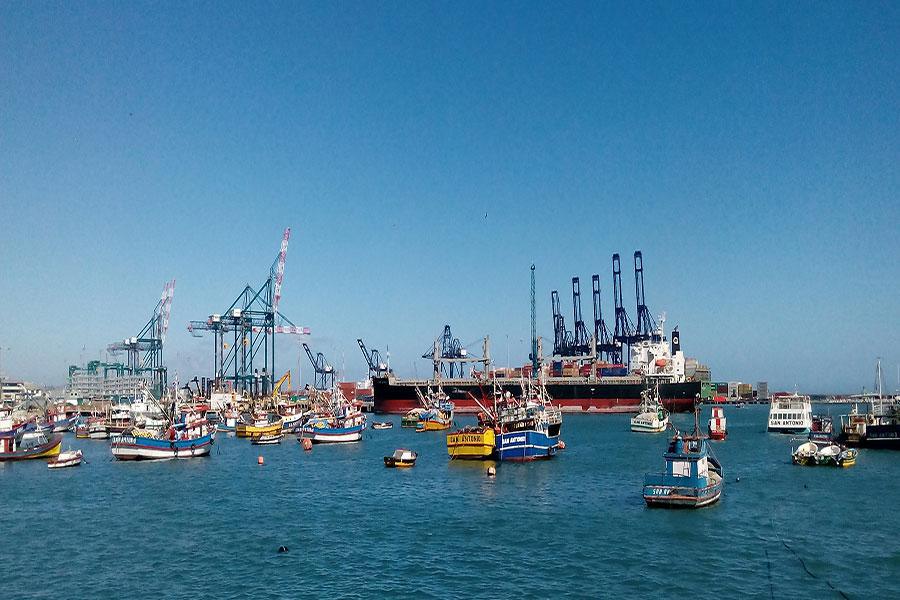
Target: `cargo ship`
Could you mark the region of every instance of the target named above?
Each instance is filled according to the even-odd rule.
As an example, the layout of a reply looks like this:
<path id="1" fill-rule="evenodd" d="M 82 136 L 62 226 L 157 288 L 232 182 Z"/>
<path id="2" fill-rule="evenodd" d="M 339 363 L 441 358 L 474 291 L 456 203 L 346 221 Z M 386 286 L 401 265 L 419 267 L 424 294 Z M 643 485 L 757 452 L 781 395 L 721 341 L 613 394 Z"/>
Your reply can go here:
<path id="1" fill-rule="evenodd" d="M 685 375 L 685 359 L 676 330 L 671 346 L 664 335 L 662 322 L 653 338 L 634 344 L 630 349 L 630 369 L 601 365 L 591 357 L 579 357 L 582 367 L 568 366 L 557 369 L 552 358 L 549 364 L 540 363 L 541 377 L 550 396 L 564 413 L 628 413 L 636 411 L 641 401 L 641 392 L 658 384 L 661 402 L 671 412 L 690 412 L 701 393 L 701 382 L 689 380 Z M 491 393 L 493 383 L 515 395 L 521 395 L 522 377 L 530 376 L 530 365 L 526 365 L 520 376 L 512 376 L 506 371 L 490 369 L 489 338 L 485 338 L 483 358 L 448 358 L 440 354 L 436 345 L 433 355 L 434 371 L 432 379 L 401 379 L 388 370 L 373 376 L 374 410 L 381 413 L 404 414 L 419 405 L 417 389 L 440 385 L 450 397 L 457 413 L 476 413 L 480 410 L 473 397 L 480 399 Z M 458 364 L 465 362 L 483 363 L 483 370 L 472 369 L 471 377 L 443 377 L 442 364 Z"/>

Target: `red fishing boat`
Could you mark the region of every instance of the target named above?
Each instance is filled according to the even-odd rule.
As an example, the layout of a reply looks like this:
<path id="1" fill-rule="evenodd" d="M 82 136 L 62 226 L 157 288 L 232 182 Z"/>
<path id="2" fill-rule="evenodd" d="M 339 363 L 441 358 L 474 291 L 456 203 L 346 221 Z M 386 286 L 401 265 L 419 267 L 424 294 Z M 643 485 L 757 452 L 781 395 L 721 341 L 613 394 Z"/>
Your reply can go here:
<path id="1" fill-rule="evenodd" d="M 712 413 L 708 423 L 708 434 L 710 439 L 715 440 L 724 440 L 727 436 L 727 432 L 726 419 L 724 413 L 724 408 L 721 406 L 712 406 Z"/>

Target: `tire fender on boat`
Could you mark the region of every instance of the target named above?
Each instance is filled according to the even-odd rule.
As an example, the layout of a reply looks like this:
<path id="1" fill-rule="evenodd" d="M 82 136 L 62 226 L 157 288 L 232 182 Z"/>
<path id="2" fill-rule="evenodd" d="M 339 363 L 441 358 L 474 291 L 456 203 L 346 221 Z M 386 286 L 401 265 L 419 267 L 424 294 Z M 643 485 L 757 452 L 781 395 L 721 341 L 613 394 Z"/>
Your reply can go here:
<path id="1" fill-rule="evenodd" d="M 192 443 L 191 448 L 191 455 L 193 456 L 195 455 L 196 445 Z"/>

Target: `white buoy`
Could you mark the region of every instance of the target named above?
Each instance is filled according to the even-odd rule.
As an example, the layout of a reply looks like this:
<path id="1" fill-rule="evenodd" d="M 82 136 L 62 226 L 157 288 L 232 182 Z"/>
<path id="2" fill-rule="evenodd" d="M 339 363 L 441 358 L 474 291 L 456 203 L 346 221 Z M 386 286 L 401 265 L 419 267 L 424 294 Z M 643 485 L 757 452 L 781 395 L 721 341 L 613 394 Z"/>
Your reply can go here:
<path id="1" fill-rule="evenodd" d="M 496 475 L 496 469 L 494 466 L 490 466 L 487 470 L 487 476 L 490 477 L 495 477 Z"/>

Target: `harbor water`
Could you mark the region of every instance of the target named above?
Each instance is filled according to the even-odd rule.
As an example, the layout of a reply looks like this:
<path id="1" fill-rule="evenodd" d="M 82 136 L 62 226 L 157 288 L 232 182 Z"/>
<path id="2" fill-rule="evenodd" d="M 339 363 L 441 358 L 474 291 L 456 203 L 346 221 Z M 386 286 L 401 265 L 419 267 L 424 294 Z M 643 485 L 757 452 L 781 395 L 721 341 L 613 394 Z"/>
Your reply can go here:
<path id="1" fill-rule="evenodd" d="M 194 598 L 246 598 L 667 597 L 840 598 L 900 598 L 900 511 L 896 511 L 898 454 L 863 449 L 854 468 L 793 467 L 790 436 L 765 433 L 767 406 L 727 407 L 728 441 L 711 443 L 724 468 L 726 484 L 722 500 L 711 508 L 678 511 L 646 508 L 641 493 L 644 472 L 661 470 L 668 435 L 630 433 L 627 415 L 565 415 L 561 437 L 568 447 L 550 462 L 498 465 L 496 478 L 486 477 L 486 463 L 449 462 L 443 432 L 416 433 L 399 427 L 399 416 L 392 430 L 367 431 L 362 443 L 316 447 L 306 453 L 291 435 L 279 446 L 260 447 L 220 433 L 210 458 L 179 461 L 124 463 L 112 461 L 108 441 L 77 440 L 69 432 L 62 447 L 84 448 L 86 463 L 78 468 L 50 470 L 42 460 L 0 464 L 0 560 L 4 590 L 15 590 L 15 598 Z M 417 450 L 420 459 L 412 470 L 385 469 L 382 458 L 401 446 Z M 681 414 L 672 417 L 678 427 L 689 430 L 693 416 Z M 839 415 L 846 407 L 824 406 L 815 411 Z M 458 416 L 460 426 L 472 419 Z"/>

